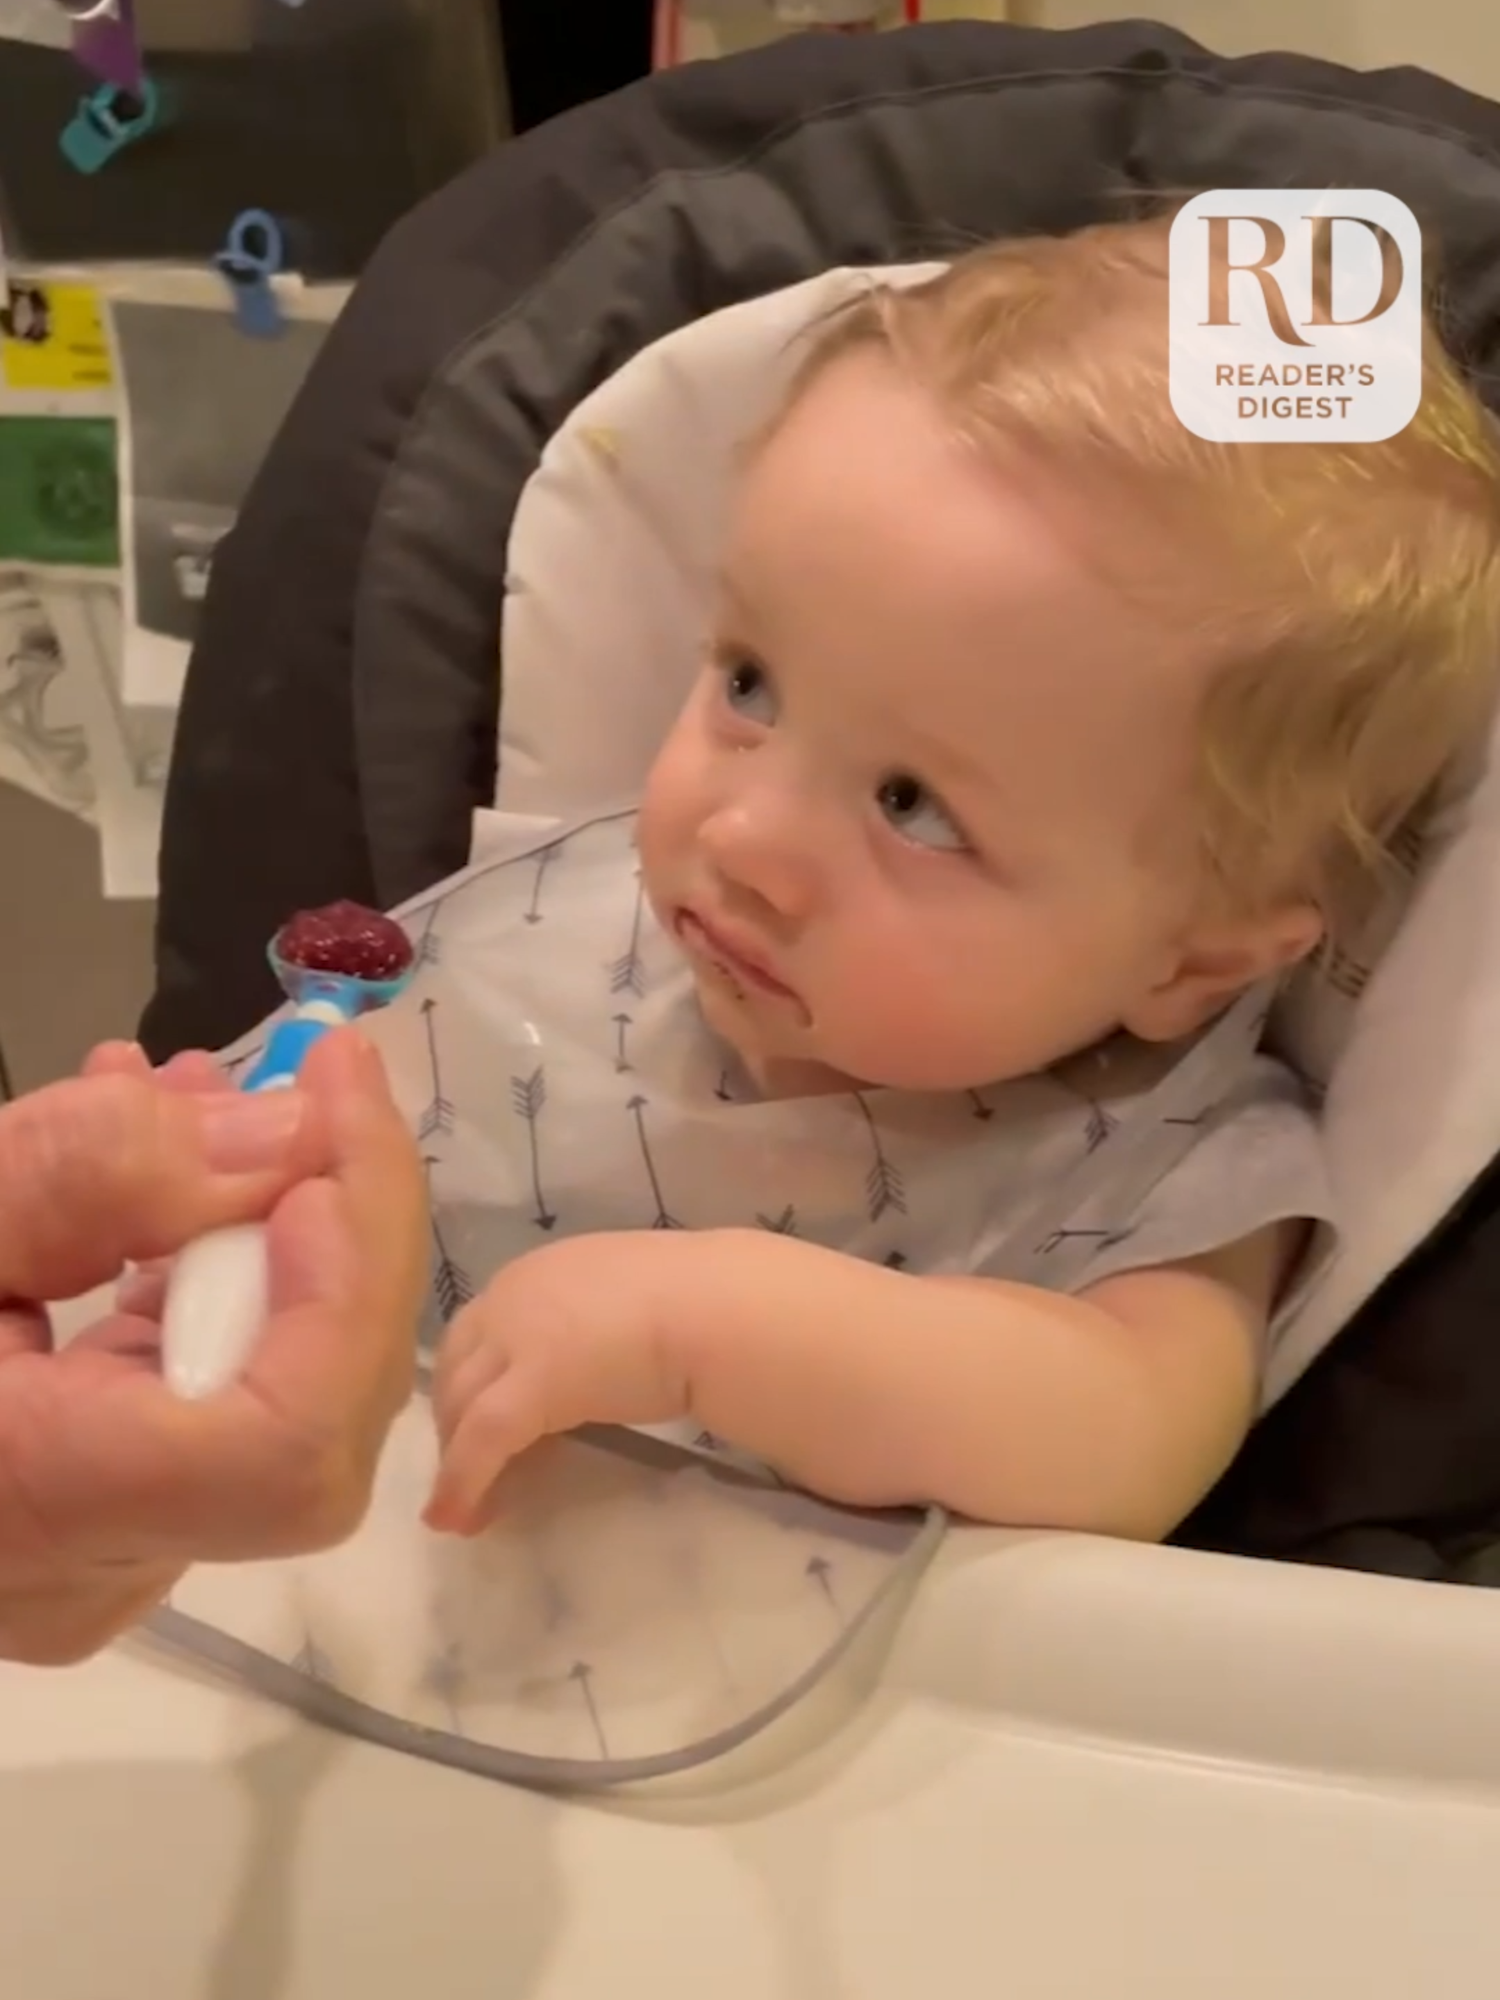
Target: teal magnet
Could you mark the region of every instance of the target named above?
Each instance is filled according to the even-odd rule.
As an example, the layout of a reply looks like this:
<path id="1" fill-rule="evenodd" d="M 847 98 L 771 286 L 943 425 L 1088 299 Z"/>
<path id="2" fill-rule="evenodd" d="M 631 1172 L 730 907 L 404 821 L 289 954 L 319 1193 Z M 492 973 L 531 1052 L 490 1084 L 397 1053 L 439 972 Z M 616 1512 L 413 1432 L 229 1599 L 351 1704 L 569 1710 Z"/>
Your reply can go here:
<path id="1" fill-rule="evenodd" d="M 146 76 L 138 97 L 108 82 L 80 101 L 76 113 L 59 137 L 60 149 L 72 168 L 83 174 L 96 174 L 124 149 L 148 135 L 158 124 L 161 106 L 157 86 Z"/>

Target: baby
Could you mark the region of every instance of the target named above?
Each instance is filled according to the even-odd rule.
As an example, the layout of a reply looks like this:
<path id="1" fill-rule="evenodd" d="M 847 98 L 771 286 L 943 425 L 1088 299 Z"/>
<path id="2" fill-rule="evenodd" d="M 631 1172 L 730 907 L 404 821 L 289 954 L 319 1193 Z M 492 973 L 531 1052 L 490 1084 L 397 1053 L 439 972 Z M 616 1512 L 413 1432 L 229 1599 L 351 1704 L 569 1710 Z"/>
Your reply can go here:
<path id="1" fill-rule="evenodd" d="M 821 328 L 786 406 L 747 464 L 734 507 L 711 646 L 692 695 L 651 770 L 636 829 L 649 908 L 689 964 L 703 1021 L 767 1099 L 865 1091 L 959 1094 L 1044 1073 L 1082 1050 L 1187 1045 L 1246 992 L 1279 979 L 1356 923 L 1399 831 L 1421 810 L 1456 753 L 1487 729 L 1500 636 L 1500 463 L 1484 414 L 1430 335 L 1422 411 L 1403 434 L 1381 445 L 1214 446 L 1178 425 L 1167 394 L 1166 220 L 986 248 L 913 289 L 876 289 Z M 456 1533 L 484 1524 L 505 1465 L 545 1437 L 591 1421 L 651 1427 L 683 1418 L 825 1496 L 855 1504 L 937 1503 L 978 1520 L 1160 1539 L 1224 1471 L 1255 1416 L 1268 1333 L 1331 1223 L 1314 1115 L 1267 1058 L 1128 1235 L 1066 1291 L 948 1270 L 928 1275 L 761 1229 L 608 1230 L 550 1243 L 509 1263 L 447 1329 L 434 1394 L 444 1458 L 427 1519 Z"/>

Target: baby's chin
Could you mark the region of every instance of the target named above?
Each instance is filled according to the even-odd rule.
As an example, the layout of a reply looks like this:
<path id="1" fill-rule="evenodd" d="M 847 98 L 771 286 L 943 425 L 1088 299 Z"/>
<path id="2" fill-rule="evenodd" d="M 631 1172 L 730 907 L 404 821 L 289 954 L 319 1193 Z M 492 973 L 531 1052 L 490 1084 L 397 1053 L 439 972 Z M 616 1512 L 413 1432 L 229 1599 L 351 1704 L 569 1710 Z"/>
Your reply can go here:
<path id="1" fill-rule="evenodd" d="M 935 1087 L 926 1081 L 908 1082 L 903 1075 L 870 1076 L 842 1062 L 830 1060 L 816 1043 L 795 1048 L 780 1046 L 746 1031 L 746 1020 L 722 1004 L 722 995 L 718 1008 L 704 1002 L 705 1017 L 720 1039 L 730 1047 L 760 1095 L 768 1099 L 784 1099 L 884 1089 L 903 1090 L 927 1090 Z M 945 1090 L 950 1086 L 941 1083 L 937 1088 Z"/>
<path id="2" fill-rule="evenodd" d="M 843 1039 L 831 1033 L 816 1008 L 805 1008 L 806 1019 L 790 1030 L 781 1013 L 721 975 L 698 974 L 695 981 L 702 1015 L 716 1036 L 730 1048 L 758 1091 L 765 1097 L 792 1097 L 876 1090 L 937 1095 L 959 1094 L 995 1087 L 1051 1067 L 1075 1051 L 1042 1038 L 1024 1050 L 958 1049 L 942 1033 L 911 1037 L 895 1048 L 874 1048 L 867 1037 Z"/>
<path id="3" fill-rule="evenodd" d="M 711 1030 L 732 1052 L 760 1095 L 770 1098 L 829 1094 L 863 1087 L 860 1082 L 822 1060 L 816 1048 L 808 1048 L 808 1035 L 787 1038 L 767 1032 L 767 1025 L 753 998 L 724 978 L 699 976 L 695 980 L 701 1013 Z"/>

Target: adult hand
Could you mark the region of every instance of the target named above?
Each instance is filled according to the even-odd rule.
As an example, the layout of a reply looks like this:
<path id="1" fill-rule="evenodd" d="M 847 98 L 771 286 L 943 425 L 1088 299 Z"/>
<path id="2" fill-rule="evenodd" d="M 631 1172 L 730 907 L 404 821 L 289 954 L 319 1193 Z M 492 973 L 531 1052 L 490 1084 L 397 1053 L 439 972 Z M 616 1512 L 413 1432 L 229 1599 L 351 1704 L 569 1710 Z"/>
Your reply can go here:
<path id="1" fill-rule="evenodd" d="M 207 1057 L 183 1058 L 154 1075 L 138 1050 L 100 1050 L 83 1074 L 0 1110 L 0 1657 L 46 1665 L 72 1662 L 96 1651 L 160 1601 L 191 1563 L 273 1557 L 328 1547 L 353 1532 L 367 1508 L 382 1444 L 412 1388 L 416 1326 L 427 1265 L 422 1172 L 373 1051 L 353 1032 L 336 1032 L 313 1048 L 296 1091 L 250 1095 L 224 1089 Z M 73 1298 L 174 1252 L 211 1227 L 267 1217 L 272 1297 L 267 1325 L 240 1382 L 203 1403 L 182 1403 L 163 1384 L 159 1360 L 161 1277 L 127 1277 L 110 1316 L 58 1349 L 42 1301 Z"/>

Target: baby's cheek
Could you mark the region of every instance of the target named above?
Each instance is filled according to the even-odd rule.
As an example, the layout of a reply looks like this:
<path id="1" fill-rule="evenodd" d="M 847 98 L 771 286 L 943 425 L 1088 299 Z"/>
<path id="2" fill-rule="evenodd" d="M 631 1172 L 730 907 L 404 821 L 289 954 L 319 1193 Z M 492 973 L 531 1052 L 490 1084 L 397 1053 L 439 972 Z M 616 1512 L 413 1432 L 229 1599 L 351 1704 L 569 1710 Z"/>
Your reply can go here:
<path id="1" fill-rule="evenodd" d="M 1047 926 L 1026 922 L 1027 913 L 990 897 L 981 907 L 907 897 L 850 931 L 864 940 L 846 982 L 848 1033 L 863 1046 L 848 1070 L 901 1089 L 962 1090 L 1023 1073 L 1050 1059 L 1056 1030 L 1054 942 Z"/>
<path id="2" fill-rule="evenodd" d="M 918 1090 L 960 1088 L 985 1075 L 985 1014 L 975 1003 L 971 985 L 959 968 L 912 949 L 888 951 L 845 982 L 841 1008 L 851 1046 L 843 1066 L 851 1073 L 893 1088 Z"/>
<path id="3" fill-rule="evenodd" d="M 680 859 L 693 821 L 691 792 L 685 784 L 679 761 L 664 753 L 653 768 L 643 794 L 637 824 L 638 849 L 648 885 L 672 870 L 674 863 Z"/>

